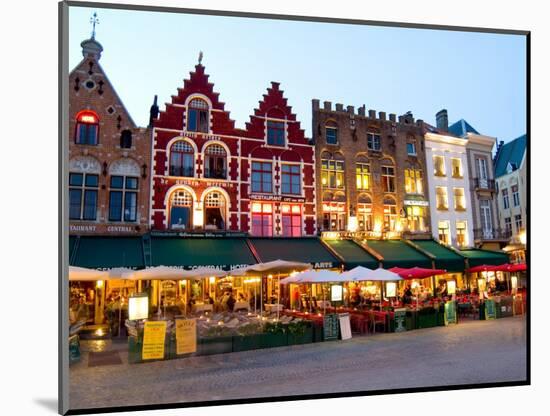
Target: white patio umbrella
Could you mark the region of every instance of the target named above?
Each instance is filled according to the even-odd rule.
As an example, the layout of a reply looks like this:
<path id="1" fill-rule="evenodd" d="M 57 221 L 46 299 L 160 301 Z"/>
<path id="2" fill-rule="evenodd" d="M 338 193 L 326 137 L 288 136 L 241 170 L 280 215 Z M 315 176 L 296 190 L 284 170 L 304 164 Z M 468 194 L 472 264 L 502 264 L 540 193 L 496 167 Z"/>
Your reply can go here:
<path id="1" fill-rule="evenodd" d="M 109 276 L 108 272 L 92 269 L 85 268 L 74 266 L 69 266 L 69 281 L 89 281 L 108 280 Z"/>
<path id="2" fill-rule="evenodd" d="M 226 271 L 212 267 L 205 267 L 201 266 L 194 269 L 190 270 L 189 278 L 198 280 L 207 278 L 212 277 L 224 277 L 230 274 Z"/>
<path id="3" fill-rule="evenodd" d="M 399 281 L 404 279 L 396 273 L 390 271 L 382 268 L 378 268 L 369 272 L 370 273 L 364 272 L 358 273 L 358 277 L 355 278 L 354 281 L 377 281 L 381 282 L 390 281 Z M 381 289 L 380 310 L 382 310 L 383 298 L 383 283 L 381 283 Z M 354 270 L 353 268 L 350 272 Z"/>
<path id="4" fill-rule="evenodd" d="M 149 268 L 136 271 L 132 271 L 130 278 L 132 280 L 162 280 L 185 279 L 191 277 L 191 270 L 186 270 L 179 268 L 168 266 L 157 266 Z"/>
<path id="5" fill-rule="evenodd" d="M 123 267 L 119 267 L 117 268 L 113 268 L 109 270 L 108 271 L 109 279 L 118 280 L 118 279 L 129 280 L 136 280 L 131 278 L 136 271 L 128 268 Z"/>
<path id="6" fill-rule="evenodd" d="M 373 270 L 362 266 L 358 266 L 341 274 L 343 275 L 342 276 L 352 281 L 359 281 L 365 276 L 372 274 Z"/>

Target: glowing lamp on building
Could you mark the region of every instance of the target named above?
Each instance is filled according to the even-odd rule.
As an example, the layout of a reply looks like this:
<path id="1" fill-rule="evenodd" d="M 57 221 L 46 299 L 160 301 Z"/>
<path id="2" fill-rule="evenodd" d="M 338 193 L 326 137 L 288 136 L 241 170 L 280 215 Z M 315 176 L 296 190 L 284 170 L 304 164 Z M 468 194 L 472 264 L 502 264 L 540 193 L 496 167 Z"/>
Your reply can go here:
<path id="1" fill-rule="evenodd" d="M 209 282 L 210 284 L 214 284 L 215 282 L 215 278 L 216 277 L 213 276 L 209 277 Z"/>
<path id="2" fill-rule="evenodd" d="M 522 245 L 525 245 L 526 243 L 526 233 L 527 232 L 523 231 L 519 234 L 519 239 Z"/>
<path id="3" fill-rule="evenodd" d="M 102 280 L 98 280 L 96 283 L 96 288 L 99 289 L 103 288 L 104 284 L 104 281 Z"/>

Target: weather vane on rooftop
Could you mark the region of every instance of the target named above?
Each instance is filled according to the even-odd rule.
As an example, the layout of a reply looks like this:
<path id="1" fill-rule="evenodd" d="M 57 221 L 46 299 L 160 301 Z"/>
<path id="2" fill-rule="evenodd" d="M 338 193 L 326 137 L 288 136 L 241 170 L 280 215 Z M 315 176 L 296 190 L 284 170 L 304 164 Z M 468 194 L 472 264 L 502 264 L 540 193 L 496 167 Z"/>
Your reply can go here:
<path id="1" fill-rule="evenodd" d="M 95 30 L 96 24 L 99 24 L 99 19 L 97 18 L 97 14 L 95 11 L 94 13 L 90 19 L 90 23 L 92 24 L 92 34 L 91 39 L 95 39 Z"/>
<path id="2" fill-rule="evenodd" d="M 199 52 L 198 63 L 201 64 L 203 56 L 203 52 L 201 51 Z"/>

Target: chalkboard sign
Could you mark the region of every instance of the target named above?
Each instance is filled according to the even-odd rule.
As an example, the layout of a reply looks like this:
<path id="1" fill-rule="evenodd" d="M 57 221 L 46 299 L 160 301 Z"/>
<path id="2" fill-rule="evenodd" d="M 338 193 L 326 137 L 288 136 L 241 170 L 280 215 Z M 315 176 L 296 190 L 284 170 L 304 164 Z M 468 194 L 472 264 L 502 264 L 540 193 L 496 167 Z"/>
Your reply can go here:
<path id="1" fill-rule="evenodd" d="M 394 310 L 395 332 L 401 332 L 406 331 L 406 308 L 399 308 Z"/>
<path id="2" fill-rule="evenodd" d="M 448 301 L 445 303 L 444 310 L 444 319 L 445 325 L 448 325 L 453 323 L 456 324 L 457 322 L 456 305 L 455 301 Z"/>
<path id="3" fill-rule="evenodd" d="M 334 340 L 338 339 L 339 329 L 339 322 L 337 314 L 327 314 L 324 316 L 323 329 L 323 338 L 325 341 L 330 340 Z"/>
<path id="4" fill-rule="evenodd" d="M 501 317 L 508 317 L 513 316 L 513 297 L 509 296 L 503 296 L 505 297 L 501 297 L 500 302 L 499 302 L 497 307 L 499 308 L 500 316 Z"/>
<path id="5" fill-rule="evenodd" d="M 496 319 L 496 312 L 495 301 L 492 299 L 488 299 L 486 300 L 485 301 L 485 319 L 488 320 L 492 319 Z"/>

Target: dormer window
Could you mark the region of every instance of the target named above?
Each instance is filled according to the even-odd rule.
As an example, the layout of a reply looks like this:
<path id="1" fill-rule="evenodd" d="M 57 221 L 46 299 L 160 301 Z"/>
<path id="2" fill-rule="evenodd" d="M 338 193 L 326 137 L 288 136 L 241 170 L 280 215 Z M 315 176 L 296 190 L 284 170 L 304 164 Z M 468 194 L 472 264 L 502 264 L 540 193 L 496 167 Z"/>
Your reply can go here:
<path id="1" fill-rule="evenodd" d="M 207 133 L 209 132 L 209 108 L 207 103 L 204 99 L 196 98 L 191 100 L 188 106 L 187 127 L 187 131 Z"/>
<path id="2" fill-rule="evenodd" d="M 76 144 L 91 145 L 97 145 L 98 141 L 99 119 L 96 113 L 90 110 L 85 110 L 78 113 L 76 118 L 76 122 L 75 141 Z"/>

